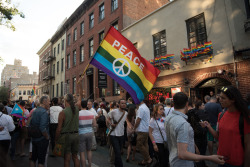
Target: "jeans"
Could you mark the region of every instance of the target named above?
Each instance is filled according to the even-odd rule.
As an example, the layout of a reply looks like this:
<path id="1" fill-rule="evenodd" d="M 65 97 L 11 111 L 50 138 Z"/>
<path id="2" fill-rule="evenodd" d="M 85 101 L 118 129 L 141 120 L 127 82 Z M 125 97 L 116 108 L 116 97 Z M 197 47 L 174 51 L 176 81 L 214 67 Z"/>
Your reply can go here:
<path id="1" fill-rule="evenodd" d="M 55 146 L 55 135 L 58 124 L 54 123 L 51 123 L 49 128 L 51 141 L 52 150 L 52 152 Z"/>
<path id="2" fill-rule="evenodd" d="M 123 136 L 112 136 L 110 135 L 111 144 L 112 144 L 114 150 L 115 156 L 115 167 L 123 167 L 122 159 L 121 156 L 121 152 L 123 141 Z"/>
<path id="3" fill-rule="evenodd" d="M 10 155 L 11 159 L 13 160 L 15 156 L 16 145 L 17 141 L 20 136 L 20 131 L 15 131 L 17 132 L 13 132 L 13 134 L 11 136 L 11 140 Z"/>

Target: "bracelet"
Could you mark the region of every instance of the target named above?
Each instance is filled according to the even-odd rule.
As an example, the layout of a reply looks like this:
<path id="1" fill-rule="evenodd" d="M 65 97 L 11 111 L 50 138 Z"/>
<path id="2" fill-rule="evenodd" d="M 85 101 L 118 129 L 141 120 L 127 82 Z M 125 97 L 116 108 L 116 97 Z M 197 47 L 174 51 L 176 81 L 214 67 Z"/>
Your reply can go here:
<path id="1" fill-rule="evenodd" d="M 157 142 L 153 141 L 152 141 L 153 144 Z"/>

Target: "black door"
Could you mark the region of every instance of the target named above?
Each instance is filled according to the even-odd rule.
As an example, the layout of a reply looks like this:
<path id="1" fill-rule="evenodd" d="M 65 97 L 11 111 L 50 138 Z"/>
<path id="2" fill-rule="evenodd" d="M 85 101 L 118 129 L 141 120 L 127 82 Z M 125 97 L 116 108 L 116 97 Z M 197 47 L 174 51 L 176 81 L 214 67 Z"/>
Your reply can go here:
<path id="1" fill-rule="evenodd" d="M 93 99 L 94 101 L 94 88 L 93 77 L 93 73 L 92 75 L 88 75 L 88 79 L 89 83 L 88 86 L 89 84 L 89 95 L 88 99 Z"/>

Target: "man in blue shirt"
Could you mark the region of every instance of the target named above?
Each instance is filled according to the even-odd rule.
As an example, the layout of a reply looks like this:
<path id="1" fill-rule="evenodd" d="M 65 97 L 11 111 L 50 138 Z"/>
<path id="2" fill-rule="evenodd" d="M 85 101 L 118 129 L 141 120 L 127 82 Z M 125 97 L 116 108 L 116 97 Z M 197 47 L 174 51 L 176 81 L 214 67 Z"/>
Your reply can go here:
<path id="1" fill-rule="evenodd" d="M 35 167 L 35 164 L 38 159 L 38 165 L 39 167 L 43 167 L 44 166 L 45 158 L 47 150 L 49 143 L 49 120 L 48 111 L 50 107 L 50 100 L 48 96 L 42 96 L 40 100 L 40 106 L 33 112 L 31 122 L 30 124 L 33 125 L 38 126 L 42 134 L 42 136 L 38 138 L 32 138 L 32 150 L 31 167 Z"/>
<path id="2" fill-rule="evenodd" d="M 223 156 L 215 155 L 207 156 L 195 154 L 195 150 L 194 135 L 193 129 L 187 121 L 187 117 L 188 118 L 186 114 L 188 110 L 188 99 L 187 95 L 182 92 L 179 92 L 174 95 L 173 99 L 174 103 L 174 111 L 167 116 L 166 119 L 166 132 L 168 141 L 168 145 L 170 154 L 169 157 L 170 167 L 179 167 L 183 166 L 188 167 L 194 167 L 194 165 L 193 161 L 209 160 L 219 164 L 224 164 Z"/>

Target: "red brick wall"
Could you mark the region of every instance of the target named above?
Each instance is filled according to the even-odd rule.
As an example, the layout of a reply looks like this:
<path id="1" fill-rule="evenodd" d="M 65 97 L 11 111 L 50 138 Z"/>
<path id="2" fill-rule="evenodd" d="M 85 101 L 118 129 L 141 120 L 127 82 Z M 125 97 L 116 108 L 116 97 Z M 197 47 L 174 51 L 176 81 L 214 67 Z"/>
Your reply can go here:
<path id="1" fill-rule="evenodd" d="M 158 0 L 154 1 L 150 0 L 125 0 L 123 1 L 124 9 L 124 15 L 125 15 L 134 20 L 137 20 L 141 18 L 150 13 L 159 8 L 165 4 L 169 2 L 169 0 Z"/>
<path id="2" fill-rule="evenodd" d="M 230 72 L 234 74 L 234 65 L 232 64 L 226 64 L 228 65 L 224 65 L 213 67 L 201 69 L 189 71 L 178 73 L 161 77 L 158 78 L 154 86 L 155 88 L 160 87 L 175 87 L 177 86 L 194 88 L 198 85 L 203 81 L 212 78 L 222 78 L 228 81 L 234 86 L 236 86 L 236 83 L 233 77 L 228 77 L 227 73 Z M 249 84 L 250 80 L 250 60 L 247 60 L 236 63 L 237 68 L 237 78 L 239 85 L 239 89 L 244 97 L 248 93 L 250 93 L 250 88 Z M 225 75 L 221 75 L 216 72 L 220 69 L 225 69 L 226 73 Z M 188 79 L 189 83 L 188 85 L 184 85 L 184 78 Z"/>

